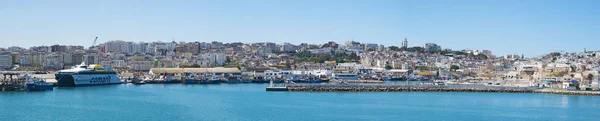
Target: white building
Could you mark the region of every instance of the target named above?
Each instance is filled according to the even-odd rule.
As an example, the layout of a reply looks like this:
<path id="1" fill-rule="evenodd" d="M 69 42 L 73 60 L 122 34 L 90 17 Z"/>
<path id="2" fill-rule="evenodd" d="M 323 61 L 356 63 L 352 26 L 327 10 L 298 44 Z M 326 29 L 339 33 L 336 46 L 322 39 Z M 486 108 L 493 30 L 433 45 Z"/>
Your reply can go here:
<path id="1" fill-rule="evenodd" d="M 111 66 L 112 61 L 105 60 L 107 61 L 100 61 L 99 65 L 100 64 L 104 66 Z"/>
<path id="2" fill-rule="evenodd" d="M 121 40 L 112 40 L 114 41 L 110 41 L 105 43 L 104 42 L 105 52 L 116 53 L 118 52 L 119 53 L 123 52 L 123 49 L 127 49 L 126 48 L 122 46 L 126 45 L 126 42 Z"/>
<path id="3" fill-rule="evenodd" d="M 367 43 L 369 44 L 365 44 L 364 50 L 375 49 L 376 50 L 377 49 L 379 45 L 377 44 Z"/>
<path id="4" fill-rule="evenodd" d="M 216 66 L 224 65 L 226 60 L 226 54 L 224 53 L 203 53 L 205 54 L 200 54 L 199 56 L 200 60 L 208 60 L 210 64 L 207 65 L 218 65 Z"/>
<path id="5" fill-rule="evenodd" d="M 358 70 L 362 68 L 363 68 L 365 67 L 361 64 L 357 63 L 338 63 L 335 68 L 335 69 L 350 70 Z"/>
<path id="6" fill-rule="evenodd" d="M 20 61 L 19 65 L 22 66 L 41 66 L 44 60 L 44 56 L 41 54 L 24 54 L 20 56 Z"/>
<path id="7" fill-rule="evenodd" d="M 330 47 L 326 47 L 328 48 L 316 49 L 312 49 L 308 50 L 309 52 L 310 50 L 311 54 L 332 54 L 332 48 Z"/>
<path id="8" fill-rule="evenodd" d="M 152 61 L 130 61 L 129 60 L 128 65 L 131 66 L 131 70 L 136 71 L 148 71 L 152 68 L 154 67 L 154 62 Z"/>
<path id="9" fill-rule="evenodd" d="M 297 75 L 302 75 L 319 76 L 328 76 L 332 74 L 332 71 L 328 70 L 296 70 L 292 71 L 292 74 Z"/>
<path id="10" fill-rule="evenodd" d="M 284 43 L 284 45 L 282 45 L 280 50 L 283 52 L 295 52 L 297 49 L 295 45 L 288 43 Z"/>
<path id="11" fill-rule="evenodd" d="M 53 53 L 52 53 L 44 55 L 44 59 L 43 64 L 42 64 L 45 69 L 52 69 L 56 70 L 63 69 L 64 65 L 62 60 L 62 55 L 57 54 Z"/>
<path id="12" fill-rule="evenodd" d="M 4 53 L 6 54 L 0 54 L 0 69 L 6 69 L 11 68 L 13 63 L 12 60 L 13 62 L 12 54 L 8 53 Z"/>
<path id="13" fill-rule="evenodd" d="M 262 56 L 260 57 L 265 57 L 271 54 L 272 54 L 272 52 L 270 48 L 259 48 L 257 51 L 257 55 Z"/>
<path id="14" fill-rule="evenodd" d="M 111 63 L 111 67 L 116 68 L 122 68 L 126 67 L 126 62 L 123 60 L 112 60 Z"/>
<path id="15" fill-rule="evenodd" d="M 349 51 L 360 53 L 364 52 L 364 48 L 360 46 L 350 45 L 351 46 L 345 45 L 343 46 L 339 46 L 343 49 Z"/>
<path id="16" fill-rule="evenodd" d="M 64 65 L 72 65 L 74 64 L 73 59 L 73 54 L 68 52 L 69 53 L 64 53 L 62 54 L 62 58 L 61 63 L 62 61 Z"/>

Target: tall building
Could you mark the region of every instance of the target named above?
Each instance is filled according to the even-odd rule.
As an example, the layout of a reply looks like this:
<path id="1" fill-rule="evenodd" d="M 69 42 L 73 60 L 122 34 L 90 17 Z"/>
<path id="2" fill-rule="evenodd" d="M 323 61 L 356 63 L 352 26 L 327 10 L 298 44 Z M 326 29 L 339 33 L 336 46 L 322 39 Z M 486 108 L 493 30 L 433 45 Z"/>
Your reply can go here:
<path id="1" fill-rule="evenodd" d="M 408 42 L 406 37 L 402 44 L 402 48 L 406 49 L 408 46 Z"/>
<path id="2" fill-rule="evenodd" d="M 67 46 L 63 45 L 55 45 L 51 46 L 51 51 L 54 52 L 66 52 L 67 50 Z"/>
<path id="3" fill-rule="evenodd" d="M 44 60 L 42 64 L 43 69 L 58 70 L 63 69 L 64 65 L 62 59 L 63 61 L 63 57 L 62 54 L 52 53 L 48 54 L 46 54 L 43 56 Z"/>
<path id="4" fill-rule="evenodd" d="M 2 53 L 4 54 L 0 54 L 0 70 L 7 69 L 11 67 L 12 67 L 13 63 L 13 57 L 11 53 Z"/>
<path id="5" fill-rule="evenodd" d="M 100 63 L 99 56 L 98 54 L 94 53 L 91 53 L 83 55 L 83 61 L 87 64 L 96 64 Z"/>
<path id="6" fill-rule="evenodd" d="M 438 45 L 434 43 L 426 43 L 424 47 L 425 51 L 431 51 L 429 52 L 439 51 L 441 50 L 441 46 Z"/>

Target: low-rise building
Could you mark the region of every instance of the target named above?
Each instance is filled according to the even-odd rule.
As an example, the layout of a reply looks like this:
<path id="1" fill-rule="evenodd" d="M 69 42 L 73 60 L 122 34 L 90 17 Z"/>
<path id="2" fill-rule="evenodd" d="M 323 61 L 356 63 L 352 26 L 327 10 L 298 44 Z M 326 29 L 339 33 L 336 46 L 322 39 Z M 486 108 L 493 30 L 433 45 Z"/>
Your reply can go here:
<path id="1" fill-rule="evenodd" d="M 131 70 L 134 71 L 148 71 L 152 68 L 154 67 L 154 62 L 152 61 L 129 61 L 128 64 L 129 65 Z"/>
<path id="2" fill-rule="evenodd" d="M 328 48 L 314 49 L 307 50 L 312 53 L 310 54 L 330 54 L 328 55 L 332 54 L 333 49 L 330 47 L 326 47 Z"/>

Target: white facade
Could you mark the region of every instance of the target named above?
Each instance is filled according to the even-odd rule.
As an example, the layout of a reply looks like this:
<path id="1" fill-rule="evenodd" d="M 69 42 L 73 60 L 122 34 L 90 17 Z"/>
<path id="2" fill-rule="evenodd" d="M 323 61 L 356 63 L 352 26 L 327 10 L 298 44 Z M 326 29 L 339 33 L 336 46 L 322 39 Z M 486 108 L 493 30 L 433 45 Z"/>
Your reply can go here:
<path id="1" fill-rule="evenodd" d="M 22 66 L 41 66 L 41 65 L 44 60 L 44 59 L 43 55 L 39 54 L 23 54 L 22 56 L 21 54 L 20 61 L 19 65 Z"/>
<path id="2" fill-rule="evenodd" d="M 131 70 L 136 71 L 147 71 L 154 67 L 152 66 L 154 65 L 153 61 L 130 61 L 129 64 L 130 67 L 131 65 Z"/>
<path id="3" fill-rule="evenodd" d="M 63 64 L 67 65 L 71 65 L 74 64 L 73 59 L 73 54 L 69 53 L 63 53 L 62 56 L 62 60 Z"/>
<path id="4" fill-rule="evenodd" d="M 42 64 L 45 69 L 63 69 L 63 65 L 64 66 L 62 59 L 63 60 L 61 55 L 52 53 L 50 54 L 46 54 L 44 57 L 44 59 L 43 64 Z"/>
<path id="5" fill-rule="evenodd" d="M 365 67 L 361 64 L 355 63 L 338 63 L 336 67 L 334 68 L 338 69 L 353 70 L 357 70 Z"/>
<path id="6" fill-rule="evenodd" d="M 224 65 L 226 60 L 226 54 L 224 53 L 203 53 L 205 54 L 200 54 L 199 57 L 201 60 L 208 60 L 210 64 L 208 65 Z"/>
<path id="7" fill-rule="evenodd" d="M 126 64 L 124 60 L 112 60 L 111 65 L 111 67 L 116 68 L 121 68 L 126 67 Z"/>
<path id="8" fill-rule="evenodd" d="M 123 47 L 123 46 L 127 43 L 121 40 L 116 40 L 114 41 L 110 41 L 105 43 L 104 45 L 105 47 L 105 51 L 108 52 L 112 52 L 110 53 L 117 52 L 123 52 L 123 49 L 127 49 Z"/>
<path id="9" fill-rule="evenodd" d="M 6 54 L 0 54 L 0 69 L 4 69 L 12 67 L 12 62 L 13 64 L 12 60 L 13 62 L 12 54 L 8 53 Z"/>
<path id="10" fill-rule="evenodd" d="M 283 43 L 285 44 L 281 46 L 281 51 L 284 52 L 292 52 L 296 51 L 296 46 L 292 44 L 288 43 Z"/>
<path id="11" fill-rule="evenodd" d="M 377 44 L 368 43 L 367 45 L 366 43 L 364 49 L 366 50 L 373 49 L 377 49 L 379 45 Z"/>
<path id="12" fill-rule="evenodd" d="M 311 53 L 312 54 L 332 54 L 332 48 L 328 47 L 328 48 L 317 49 L 313 49 L 309 50 Z"/>
<path id="13" fill-rule="evenodd" d="M 291 72 L 293 73 L 291 74 L 298 75 L 302 75 L 319 76 L 327 76 L 331 75 L 332 71 L 328 70 L 296 70 Z"/>
<path id="14" fill-rule="evenodd" d="M 364 52 L 364 48 L 360 46 L 356 46 L 350 45 L 352 46 L 342 46 L 340 47 L 348 51 L 357 52 L 359 53 Z"/>
<path id="15" fill-rule="evenodd" d="M 98 64 L 100 64 L 104 66 L 111 66 L 112 61 L 102 61 Z"/>

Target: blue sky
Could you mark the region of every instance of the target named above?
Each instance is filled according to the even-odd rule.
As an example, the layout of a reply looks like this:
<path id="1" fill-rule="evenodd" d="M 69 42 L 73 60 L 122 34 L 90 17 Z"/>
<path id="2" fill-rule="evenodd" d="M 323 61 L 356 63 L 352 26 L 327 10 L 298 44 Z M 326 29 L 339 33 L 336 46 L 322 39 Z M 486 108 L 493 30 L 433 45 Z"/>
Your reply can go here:
<path id="1" fill-rule="evenodd" d="M 328 41 L 344 42 L 348 40 L 389 45 L 401 45 L 401 41 L 407 36 L 410 46 L 420 46 L 428 42 L 440 44 L 443 48 L 460 49 L 489 49 L 498 55 L 523 53 L 527 56 L 535 56 L 553 51 L 583 51 L 584 47 L 590 50 L 599 50 L 600 40 L 600 1 L 596 0 L 214 0 L 210 1 L 198 0 L 164 0 L 160 1 L 146 0 L 51 0 L 1 0 L 0 8 L 0 47 L 19 46 L 29 47 L 36 45 L 68 44 L 90 46 L 95 37 L 99 35 L 99 42 L 114 40 L 139 41 L 170 41 L 174 36 L 176 41 L 270 42 L 311 43 L 324 43 Z"/>

